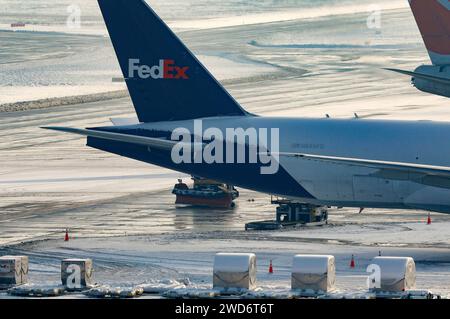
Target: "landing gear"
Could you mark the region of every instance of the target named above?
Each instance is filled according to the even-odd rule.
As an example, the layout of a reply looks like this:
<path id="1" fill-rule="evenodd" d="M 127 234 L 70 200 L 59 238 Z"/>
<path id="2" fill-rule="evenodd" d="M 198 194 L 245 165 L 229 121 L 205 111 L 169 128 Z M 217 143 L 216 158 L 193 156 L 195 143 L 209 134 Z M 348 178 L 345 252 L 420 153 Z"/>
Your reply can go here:
<path id="1" fill-rule="evenodd" d="M 319 206 L 292 201 L 283 199 L 284 200 L 280 200 L 272 201 L 273 204 L 277 204 L 279 205 L 276 210 L 276 214 L 277 222 L 283 224 L 290 224 L 290 223 L 306 225 L 322 225 L 327 223 L 328 217 L 328 207 L 324 206 Z"/>
<path id="2" fill-rule="evenodd" d="M 272 196 L 271 203 L 279 206 L 276 209 L 276 220 L 262 221 L 249 223 L 245 225 L 245 230 L 273 230 L 290 227 L 311 226 L 317 226 L 326 225 L 328 222 L 328 206 L 320 206 L 297 202 L 292 200 L 275 198 L 275 200 Z"/>

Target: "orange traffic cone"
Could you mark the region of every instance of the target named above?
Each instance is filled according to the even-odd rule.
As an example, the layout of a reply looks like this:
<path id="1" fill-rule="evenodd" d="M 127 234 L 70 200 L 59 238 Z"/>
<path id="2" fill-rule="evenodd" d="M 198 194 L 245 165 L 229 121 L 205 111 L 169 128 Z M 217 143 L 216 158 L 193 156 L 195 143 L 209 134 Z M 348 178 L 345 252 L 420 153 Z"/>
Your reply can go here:
<path id="1" fill-rule="evenodd" d="M 270 260 L 269 269 L 269 274 L 273 274 L 273 269 L 272 260 Z"/>
<path id="2" fill-rule="evenodd" d="M 432 223 L 431 219 L 431 215 L 429 212 L 427 220 L 427 225 L 430 225 Z"/>
<path id="3" fill-rule="evenodd" d="M 64 242 L 65 240 L 66 242 L 69 241 L 69 232 L 67 228 L 66 230 Z"/>
<path id="4" fill-rule="evenodd" d="M 350 264 L 350 268 L 355 268 L 355 263 L 354 256 L 353 254 L 351 260 Z"/>

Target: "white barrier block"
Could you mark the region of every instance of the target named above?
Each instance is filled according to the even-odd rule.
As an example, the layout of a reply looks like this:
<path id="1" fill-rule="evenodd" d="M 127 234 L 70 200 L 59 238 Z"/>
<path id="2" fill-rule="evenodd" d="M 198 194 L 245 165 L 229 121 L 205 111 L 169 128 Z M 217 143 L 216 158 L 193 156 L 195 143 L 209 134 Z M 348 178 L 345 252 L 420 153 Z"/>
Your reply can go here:
<path id="1" fill-rule="evenodd" d="M 29 262 L 27 256 L 2 256 L 0 259 L 0 287 L 6 288 L 24 284 L 28 282 L 28 274 Z"/>
<path id="2" fill-rule="evenodd" d="M 253 290 L 256 286 L 256 255 L 251 253 L 246 254 L 242 253 L 235 254 L 229 253 L 217 253 L 214 259 L 213 284 L 213 288 L 236 288 Z"/>
<path id="3" fill-rule="evenodd" d="M 21 271 L 21 284 L 26 284 L 28 281 L 29 264 L 29 260 L 28 256 L 3 256 L 3 258 L 18 258 L 20 259 Z"/>
<path id="4" fill-rule="evenodd" d="M 86 288 L 92 286 L 93 282 L 93 264 L 91 259 L 66 259 L 61 262 L 61 280 L 63 285 L 69 290 L 78 290 Z"/>
<path id="5" fill-rule="evenodd" d="M 292 273 L 291 278 L 291 288 L 294 290 L 298 289 L 301 290 L 312 290 L 316 292 L 327 292 L 334 289 L 336 277 L 335 270 L 335 260 L 334 256 L 326 255 L 296 255 L 293 259 Z"/>
<path id="6" fill-rule="evenodd" d="M 380 287 L 374 289 L 375 291 L 396 292 L 400 292 L 416 288 L 415 287 L 416 281 L 416 276 L 415 263 L 412 257 L 376 257 L 372 260 L 372 264 L 377 264 L 380 268 L 380 279 L 381 277 Z"/>

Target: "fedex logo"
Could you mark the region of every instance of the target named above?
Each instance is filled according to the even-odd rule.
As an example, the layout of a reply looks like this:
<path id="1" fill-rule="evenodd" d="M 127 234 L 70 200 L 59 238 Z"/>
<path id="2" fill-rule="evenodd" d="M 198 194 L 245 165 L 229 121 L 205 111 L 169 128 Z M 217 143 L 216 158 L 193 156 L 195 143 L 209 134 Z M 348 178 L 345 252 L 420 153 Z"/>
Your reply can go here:
<path id="1" fill-rule="evenodd" d="M 152 78 L 153 79 L 189 79 L 187 72 L 190 67 L 182 67 L 176 66 L 174 60 L 164 59 L 159 59 L 159 64 L 151 67 L 147 65 L 141 65 L 139 59 L 129 59 L 128 72 L 128 77 L 133 78 L 137 75 L 139 78 L 144 79 Z"/>

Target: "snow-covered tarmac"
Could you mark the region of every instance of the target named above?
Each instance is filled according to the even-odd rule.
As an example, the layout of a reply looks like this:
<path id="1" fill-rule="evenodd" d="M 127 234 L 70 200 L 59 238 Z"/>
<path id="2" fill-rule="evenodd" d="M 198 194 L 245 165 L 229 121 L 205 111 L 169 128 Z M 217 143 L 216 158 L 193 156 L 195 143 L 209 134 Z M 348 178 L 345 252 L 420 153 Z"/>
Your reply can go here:
<path id="1" fill-rule="evenodd" d="M 450 296 L 449 248 L 447 239 L 449 220 L 448 216 L 436 215 L 432 225 L 425 225 L 425 215 L 420 212 L 411 212 L 406 217 L 405 212 L 370 211 L 358 216 L 356 211 L 333 211 L 330 224 L 320 228 L 309 228 L 271 232 L 246 232 L 241 229 L 246 221 L 271 217 L 273 209 L 267 202 L 267 197 L 245 191 L 239 205 L 234 211 L 224 212 L 196 209 L 175 209 L 167 193 L 143 194 L 82 207 L 40 218 L 24 218 L 21 231 L 29 233 L 36 229 L 55 229 L 53 234 L 29 242 L 0 249 L 0 254 L 24 254 L 31 257 L 30 278 L 32 283 L 40 285 L 59 284 L 60 260 L 67 258 L 93 258 L 95 265 L 95 278 L 98 283 L 114 286 L 132 286 L 170 279 L 175 280 L 188 278 L 194 287 L 211 288 L 213 256 L 217 252 L 255 252 L 258 259 L 258 286 L 266 290 L 289 290 L 291 257 L 297 253 L 315 254 L 334 254 L 337 260 L 337 285 L 340 292 L 352 293 L 365 291 L 365 270 L 371 259 L 380 252 L 384 255 L 411 256 L 415 259 L 417 268 L 417 288 L 431 290 L 444 296 Z M 71 240 L 64 243 L 62 229 L 58 232 L 55 224 L 59 222 L 71 226 Z M 356 269 L 349 268 L 350 257 L 354 253 L 356 260 Z M 272 259 L 275 271 L 273 275 L 268 274 L 268 264 Z M 153 203 L 157 197 L 162 200 L 157 204 Z M 255 202 L 245 201 L 254 197 Z"/>
<path id="2" fill-rule="evenodd" d="M 52 111 L 51 117 L 46 109 L 24 112 L 29 118 L 12 125 L 2 123 L 1 128 L 9 138 L 2 140 L 1 177 L 0 254 L 24 254 L 30 256 L 30 281 L 37 284 L 57 284 L 59 280 L 60 260 L 66 258 L 93 258 L 96 270 L 95 277 L 98 283 L 127 286 L 167 279 L 189 278 L 193 284 L 205 287 L 211 286 L 213 257 L 216 252 L 256 252 L 258 259 L 258 279 L 262 288 L 288 289 L 291 257 L 298 253 L 333 254 L 337 257 L 338 287 L 345 292 L 365 290 L 365 270 L 371 259 L 381 251 L 383 255 L 412 256 L 416 259 L 418 274 L 418 288 L 429 289 L 444 295 L 450 295 L 450 249 L 449 236 L 450 216 L 433 214 L 433 225 L 425 225 L 426 213 L 418 211 L 399 211 L 367 210 L 360 214 L 355 210 L 331 210 L 329 226 L 271 232 L 244 232 L 243 227 L 246 222 L 273 218 L 275 207 L 271 205 L 267 195 L 243 191 L 237 207 L 230 211 L 176 207 L 169 188 L 180 174 L 145 165 L 85 148 L 83 141 L 76 137 L 59 135 L 38 129 L 29 123 L 59 122 L 63 114 L 76 107 L 84 108 L 83 115 L 64 116 L 64 121 L 83 121 L 78 125 L 98 124 L 96 112 L 106 106 L 100 102 L 89 105 L 66 107 Z M 267 275 L 269 259 L 274 261 L 275 275 Z M 357 267 L 353 270 L 348 267 L 352 253 L 356 256 Z M 63 241 L 65 227 L 70 228 L 71 241 L 67 243 Z"/>
<path id="3" fill-rule="evenodd" d="M 258 255 L 258 284 L 264 288 L 288 289 L 292 255 L 300 253 L 333 254 L 337 259 L 337 286 L 342 292 L 363 291 L 365 287 L 365 270 L 371 258 L 379 254 L 415 257 L 417 269 L 417 286 L 450 297 L 450 215 L 432 214 L 433 225 L 425 225 L 427 212 L 367 210 L 360 214 L 354 209 L 331 210 L 329 226 L 271 232 L 244 232 L 245 222 L 274 218 L 275 207 L 270 205 L 270 196 L 243 190 L 236 209 L 225 211 L 176 207 L 169 188 L 184 175 L 87 148 L 83 138 L 38 129 L 40 126 L 55 125 L 82 127 L 109 125 L 109 117 L 134 117 L 130 99 L 122 99 L 0 114 L 0 254 L 24 254 L 30 256 L 30 281 L 37 284 L 59 284 L 60 259 L 71 257 L 94 259 L 96 281 L 103 284 L 128 286 L 167 279 L 189 278 L 195 286 L 210 287 L 212 283 L 212 263 L 215 252 L 253 252 Z M 409 85 L 409 79 L 383 70 L 382 66 L 410 69 L 428 60 L 409 9 L 395 9 L 383 12 L 383 26 L 381 34 L 365 27 L 365 13 L 285 21 L 181 32 L 180 36 L 196 52 L 247 110 L 254 113 L 286 116 L 351 117 L 356 111 L 360 118 L 450 120 L 448 99 L 420 93 Z M 42 74 L 51 75 L 50 88 L 63 76 L 72 79 L 61 88 L 70 91 L 79 84 L 71 72 L 65 74 L 65 63 L 74 63 L 68 69 L 78 71 L 78 65 L 95 50 L 91 49 L 75 59 L 64 57 L 49 66 L 33 61 L 20 72 L 20 64 L 4 64 L 6 78 L 15 83 L 18 74 L 33 74 L 41 81 Z M 98 52 L 108 52 L 108 62 L 100 66 L 96 86 L 110 87 L 101 80 L 116 75 L 117 70 L 109 67 L 113 49 L 106 47 Z M 81 77 L 85 81 L 100 57 L 96 55 Z M 10 91 L 5 84 L 0 90 L 9 91 L 8 103 L 21 91 L 19 87 Z M 63 242 L 65 228 L 70 228 L 71 242 Z M 270 259 L 274 262 L 275 273 L 271 276 L 267 272 Z M 22 84 L 31 92 L 37 89 L 24 78 Z M 348 268 L 352 253 L 356 258 L 356 269 Z M 85 44 L 94 45 L 96 39 L 90 38 Z M 106 40 L 99 37 L 100 46 L 105 46 Z M 33 37 L 32 33 L 20 36 Z"/>

